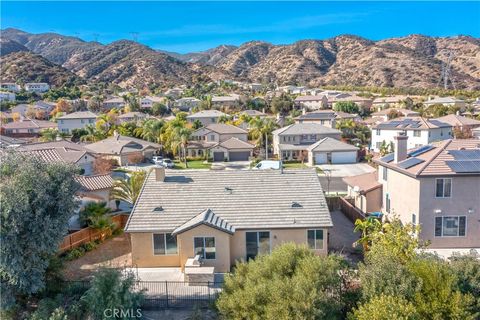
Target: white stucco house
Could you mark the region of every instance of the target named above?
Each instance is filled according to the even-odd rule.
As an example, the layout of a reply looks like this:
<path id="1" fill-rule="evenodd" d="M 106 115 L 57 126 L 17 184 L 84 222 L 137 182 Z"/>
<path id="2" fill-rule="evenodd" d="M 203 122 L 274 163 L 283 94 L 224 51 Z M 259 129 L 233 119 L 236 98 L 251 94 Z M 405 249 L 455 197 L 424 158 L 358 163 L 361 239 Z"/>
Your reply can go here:
<path id="1" fill-rule="evenodd" d="M 33 92 L 42 93 L 48 91 L 50 88 L 49 84 L 45 83 L 26 83 L 24 87 L 27 92 Z"/>
<path id="2" fill-rule="evenodd" d="M 82 129 L 89 125 L 95 125 L 98 117 L 97 115 L 89 111 L 78 111 L 80 112 L 75 112 L 62 116 L 58 118 L 58 128 L 60 132 L 66 133 L 70 134 L 73 129 Z"/>

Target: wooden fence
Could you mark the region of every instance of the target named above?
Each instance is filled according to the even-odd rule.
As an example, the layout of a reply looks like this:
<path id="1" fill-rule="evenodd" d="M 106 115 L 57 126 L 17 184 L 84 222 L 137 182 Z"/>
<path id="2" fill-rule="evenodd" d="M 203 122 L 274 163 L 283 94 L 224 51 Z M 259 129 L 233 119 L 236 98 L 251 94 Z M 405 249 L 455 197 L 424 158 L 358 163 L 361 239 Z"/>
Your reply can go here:
<path id="1" fill-rule="evenodd" d="M 71 249 L 76 248 L 86 243 L 99 239 L 101 236 L 101 232 L 98 230 L 88 227 L 72 233 L 65 236 L 63 241 L 59 247 L 59 252 L 62 253 L 66 251 Z M 116 225 L 115 229 L 124 228 L 128 219 L 129 215 L 127 214 L 119 214 L 112 217 L 112 222 Z"/>
<path id="2" fill-rule="evenodd" d="M 326 199 L 330 211 L 338 210 L 342 211 L 347 218 L 354 224 L 357 219 L 364 220 L 365 216 L 363 212 L 355 207 L 346 199 L 342 197 L 327 197 Z"/>

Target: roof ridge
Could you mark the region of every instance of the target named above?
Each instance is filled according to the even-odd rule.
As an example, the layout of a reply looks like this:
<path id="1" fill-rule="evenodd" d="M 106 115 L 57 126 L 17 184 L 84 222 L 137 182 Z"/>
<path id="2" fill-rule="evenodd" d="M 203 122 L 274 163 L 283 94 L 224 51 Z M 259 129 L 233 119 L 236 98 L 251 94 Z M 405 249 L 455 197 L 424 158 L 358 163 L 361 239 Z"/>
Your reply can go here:
<path id="1" fill-rule="evenodd" d="M 439 148 L 438 152 L 432 157 L 427 161 L 425 163 L 420 169 L 417 173 L 416 176 L 422 175 L 421 174 L 431 162 L 437 158 L 442 151 L 446 150 L 447 146 L 448 146 L 452 143 L 453 139 L 448 139 L 450 140 L 446 140 L 446 142 L 443 147 Z"/>

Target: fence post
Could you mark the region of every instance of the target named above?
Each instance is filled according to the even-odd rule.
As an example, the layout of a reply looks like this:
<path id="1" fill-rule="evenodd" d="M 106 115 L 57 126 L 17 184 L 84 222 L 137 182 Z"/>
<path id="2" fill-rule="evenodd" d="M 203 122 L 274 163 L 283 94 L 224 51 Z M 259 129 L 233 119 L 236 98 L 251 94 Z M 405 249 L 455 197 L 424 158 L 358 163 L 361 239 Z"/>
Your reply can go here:
<path id="1" fill-rule="evenodd" d="M 169 282 L 165 281 L 165 285 L 166 297 L 166 305 L 167 309 L 169 307 L 169 303 L 168 290 L 168 283 Z"/>
<path id="2" fill-rule="evenodd" d="M 210 304 L 211 299 L 210 292 L 210 283 L 208 280 L 207 284 L 208 290 L 208 301 Z"/>

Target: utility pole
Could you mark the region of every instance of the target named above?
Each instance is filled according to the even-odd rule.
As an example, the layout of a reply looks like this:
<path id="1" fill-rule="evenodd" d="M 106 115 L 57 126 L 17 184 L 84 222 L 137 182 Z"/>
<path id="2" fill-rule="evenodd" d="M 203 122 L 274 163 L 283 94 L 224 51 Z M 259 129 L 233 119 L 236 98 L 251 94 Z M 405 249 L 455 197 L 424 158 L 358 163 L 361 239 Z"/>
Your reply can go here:
<path id="1" fill-rule="evenodd" d="M 446 61 L 442 61 L 442 67 L 441 74 L 438 85 L 439 85 L 442 80 L 443 82 L 443 87 L 445 90 L 448 89 L 448 82 L 450 81 L 452 85 L 453 89 L 455 89 L 455 86 L 452 75 L 451 64 L 454 57 L 454 53 L 453 50 L 449 49 L 444 49 L 439 52 L 444 52 L 447 56 Z"/>
<path id="2" fill-rule="evenodd" d="M 138 41 L 139 32 L 137 32 L 133 31 L 135 32 L 130 32 L 131 36 L 132 36 L 132 40 L 136 42 Z"/>
<path id="3" fill-rule="evenodd" d="M 268 133 L 265 133 L 265 152 L 266 152 L 265 156 L 265 160 L 268 160 Z"/>

